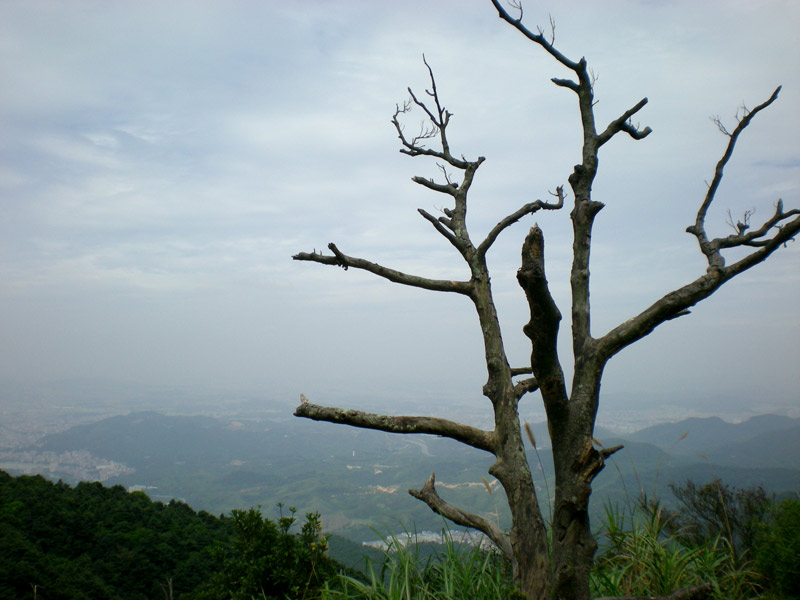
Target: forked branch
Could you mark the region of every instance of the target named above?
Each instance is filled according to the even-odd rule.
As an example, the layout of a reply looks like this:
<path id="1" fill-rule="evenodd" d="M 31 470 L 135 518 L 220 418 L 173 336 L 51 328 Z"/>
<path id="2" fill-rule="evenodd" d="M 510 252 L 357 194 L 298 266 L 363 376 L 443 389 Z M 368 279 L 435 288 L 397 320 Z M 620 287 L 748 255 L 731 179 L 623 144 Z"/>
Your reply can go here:
<path id="1" fill-rule="evenodd" d="M 760 263 L 765 261 L 773 252 L 800 234 L 800 211 L 794 209 L 795 218 L 779 227 L 773 236 L 758 243 L 759 247 L 741 259 L 729 265 L 712 268 L 692 282 L 667 294 L 639 314 L 619 325 L 597 340 L 595 351 L 601 356 L 608 359 L 625 347 L 643 338 L 664 322 L 689 313 L 689 308 L 711 295 L 727 281 Z"/>
<path id="2" fill-rule="evenodd" d="M 492 0 L 492 3 L 498 12 L 500 18 L 510 24 L 531 41 L 539 45 L 543 48 L 560 63 L 572 70 L 578 70 L 579 64 L 569 59 L 554 47 L 555 25 L 551 18 L 551 36 L 549 40 L 545 37 L 543 30 L 540 27 L 535 33 L 526 27 L 522 22 L 522 18 L 523 14 L 521 4 L 517 3 L 514 7 L 518 12 L 519 16 L 516 18 L 512 17 L 500 0 Z"/>
<path id="3" fill-rule="evenodd" d="M 726 263 L 719 249 L 725 247 L 731 247 L 743 245 L 754 245 L 752 242 L 765 235 L 773 228 L 786 219 L 794 215 L 796 211 L 783 212 L 780 202 L 774 217 L 758 230 L 745 235 L 743 231 L 739 235 L 709 240 L 705 228 L 705 222 L 710 206 L 714 200 L 724 175 L 725 168 L 732 156 L 739 137 L 748 126 L 756 115 L 777 100 L 781 88 L 779 85 L 768 99 L 751 110 L 745 110 L 743 115 L 732 132 L 728 132 L 717 118 L 716 122 L 722 133 L 728 136 L 728 143 L 722 156 L 715 167 L 714 175 L 697 213 L 695 223 L 685 230 L 696 237 L 701 251 L 706 257 L 709 265 L 709 269 L 722 268 Z"/>
<path id="4" fill-rule="evenodd" d="M 617 133 L 621 131 L 626 133 L 636 140 L 641 140 L 652 132 L 651 127 L 646 127 L 642 130 L 632 124 L 631 117 L 644 107 L 648 103 L 648 98 L 643 98 L 634 106 L 608 125 L 606 129 L 598 137 L 598 147 L 603 145 Z"/>
<path id="5" fill-rule="evenodd" d="M 421 490 L 409 490 L 409 494 L 424 502 L 435 512 L 450 520 L 458 525 L 475 529 L 485 534 L 507 558 L 513 559 L 513 549 L 508 535 L 503 532 L 496 523 L 481 516 L 466 512 L 451 505 L 443 500 L 438 494 L 435 488 L 435 474 L 432 474 Z"/>
<path id="6" fill-rule="evenodd" d="M 540 26 L 535 33 L 522 23 L 523 14 L 521 2 L 515 1 L 509 3 L 518 13 L 518 17 L 514 18 L 503 5 L 501 0 L 491 0 L 500 18 L 510 24 L 528 39 L 540 46 L 560 63 L 575 73 L 577 80 L 560 78 L 550 79 L 555 85 L 572 90 L 579 96 L 584 138 L 588 145 L 584 149 L 584 160 L 596 152 L 598 148 L 611 139 L 616 133 L 625 132 L 634 139 L 641 140 L 653 131 L 648 127 L 641 129 L 631 121 L 631 117 L 647 104 L 648 100 L 644 98 L 617 119 L 611 122 L 601 134 L 597 135 L 595 130 L 593 108 L 593 84 L 596 79 L 596 74 L 588 69 L 585 57 L 574 62 L 554 47 L 555 33 L 555 23 L 550 16 L 550 30 L 551 34 L 549 39 L 544 35 L 544 31 Z"/>
<path id="7" fill-rule="evenodd" d="M 744 221 L 736 225 L 737 233 L 720 238 L 708 239 L 705 228 L 707 214 L 721 183 L 725 168 L 732 156 L 739 136 L 757 114 L 772 104 L 777 98 L 781 88 L 777 87 L 767 100 L 751 110 L 745 110 L 732 133 L 720 126 L 721 131 L 729 137 L 725 151 L 716 166 L 714 176 L 698 211 L 695 223 L 686 230 L 695 236 L 709 264 L 707 272 L 690 283 L 667 294 L 639 314 L 613 329 L 597 341 L 596 351 L 606 359 L 625 347 L 646 336 L 662 323 L 689 313 L 689 308 L 712 294 L 730 279 L 764 261 L 781 246 L 794 239 L 800 232 L 800 209 L 784 210 L 782 199 L 777 201 L 773 215 L 758 228 L 752 229 L 749 217 L 754 213 L 750 211 Z M 755 249 L 744 257 L 727 266 L 720 250 L 735 247 L 750 247 Z"/>
<path id="8" fill-rule="evenodd" d="M 740 246 L 755 247 L 763 247 L 768 245 L 770 238 L 764 239 L 767 234 L 775 228 L 782 229 L 784 221 L 794 216 L 800 215 L 800 209 L 783 210 L 783 202 L 780 198 L 776 203 L 774 215 L 764 222 L 757 230 L 746 231 L 751 228 L 750 219 L 754 211 L 747 211 L 742 221 L 737 222 L 736 227 L 738 233 L 722 238 L 716 238 L 709 243 L 720 249 Z"/>
<path id="9" fill-rule="evenodd" d="M 446 130 L 452 114 L 442 106 L 437 89 L 434 75 L 432 69 L 423 55 L 424 63 L 428 70 L 431 82 L 431 89 L 425 91 L 433 100 L 436 109 L 431 109 L 427 104 L 418 98 L 409 86 L 408 91 L 412 100 L 404 103 L 402 108 L 398 105 L 391 121 L 397 132 L 402 145 L 401 152 L 410 156 L 432 156 L 444 161 L 454 167 L 460 169 L 467 169 L 471 162 L 463 158 L 459 159 L 451 154 Z M 419 134 L 409 139 L 405 134 L 405 129 L 398 117 L 411 111 L 412 103 L 422 109 L 428 118 L 428 123 L 422 126 Z M 422 142 L 435 137 L 439 137 L 442 150 L 435 150 L 424 146 Z"/>
<path id="10" fill-rule="evenodd" d="M 485 255 L 488 250 L 501 233 L 507 228 L 517 222 L 523 217 L 541 210 L 556 210 L 561 209 L 564 205 L 564 193 L 563 186 L 558 186 L 553 194 L 557 198 L 556 202 L 552 203 L 539 200 L 526 204 L 516 211 L 502 219 L 498 224 L 494 226 L 485 239 L 478 247 L 479 254 Z"/>

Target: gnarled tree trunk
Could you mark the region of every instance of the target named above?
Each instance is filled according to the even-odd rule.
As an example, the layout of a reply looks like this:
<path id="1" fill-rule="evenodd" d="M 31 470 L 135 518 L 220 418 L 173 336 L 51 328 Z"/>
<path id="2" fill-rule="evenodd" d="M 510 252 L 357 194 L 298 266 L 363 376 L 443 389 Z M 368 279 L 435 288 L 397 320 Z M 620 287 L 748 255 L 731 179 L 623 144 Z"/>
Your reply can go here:
<path id="1" fill-rule="evenodd" d="M 489 471 L 504 487 L 511 514 L 511 529 L 503 532 L 494 521 L 453 506 L 438 495 L 433 474 L 421 489 L 408 491 L 451 522 L 483 531 L 513 564 L 515 582 L 528 598 L 539 600 L 589 600 L 589 576 L 596 547 L 589 523 L 589 504 L 593 480 L 602 469 L 606 458 L 621 447 L 595 449 L 593 436 L 603 370 L 609 359 L 665 322 L 687 314 L 690 307 L 714 293 L 726 281 L 760 263 L 800 231 L 800 209 L 785 210 L 779 200 L 772 215 L 759 228 L 742 227 L 734 235 L 709 240 L 704 221 L 740 134 L 758 113 L 776 100 L 780 87 L 765 102 L 744 114 L 731 134 L 726 151 L 718 163 L 706 195 L 688 232 L 694 235 L 708 262 L 707 272 L 654 302 L 651 306 L 599 337 L 593 337 L 590 326 L 589 269 L 593 222 L 604 205 L 591 197 L 601 147 L 620 131 L 638 141 L 650 134 L 650 128 L 639 129 L 629 120 L 648 103 L 645 97 L 597 132 L 595 121 L 592 82 L 585 59 L 575 62 L 561 54 L 539 29 L 535 33 L 509 14 L 498 0 L 491 0 L 500 17 L 540 47 L 571 73 L 572 78 L 551 80 L 558 86 L 576 93 L 583 134 L 581 161 L 567 178 L 572 192 L 573 258 L 570 274 L 573 381 L 568 391 L 556 345 L 562 316 L 550 293 L 545 273 L 544 236 L 539 226 L 532 227 L 523 244 L 521 266 L 516 275 L 530 306 L 530 320 L 522 329 L 531 342 L 531 364 L 513 369 L 508 363 L 492 292 L 485 256 L 499 235 L 512 224 L 540 210 L 560 210 L 566 202 L 563 187 L 557 187 L 552 203 L 536 199 L 501 219 L 478 245 L 472 242 L 466 222 L 468 193 L 484 157 L 472 161 L 452 153 L 446 133 L 452 115 L 442 106 L 432 71 L 428 103 L 420 101 L 409 88 L 410 100 L 396 110 L 393 121 L 405 155 L 435 157 L 445 174 L 443 183 L 416 176 L 412 181 L 450 199 L 440 218 L 420 209 L 419 213 L 459 252 L 469 268 L 470 278 L 463 281 L 430 279 L 397 271 L 367 260 L 346 255 L 333 243 L 329 244 L 330 254 L 300 252 L 293 259 L 364 270 L 398 284 L 467 296 L 474 304 L 483 339 L 487 377 L 483 390 L 493 409 L 494 429 L 488 431 L 437 417 L 382 415 L 311 404 L 302 395 L 296 416 L 403 434 L 424 433 L 445 436 L 494 455 L 495 461 Z M 555 486 L 551 547 L 532 478 L 519 421 L 518 404 L 523 395 L 539 391 L 546 411 L 553 451 Z M 431 127 L 412 139 L 405 136 L 401 118 L 415 107 L 425 113 Z M 711 592 L 708 585 L 674 592 L 672 600 L 703 598 Z M 727 266 L 721 251 L 731 248 L 750 248 L 751 252 Z M 429 140 L 437 140 L 439 149 L 426 147 Z M 461 172 L 458 182 L 447 169 Z"/>

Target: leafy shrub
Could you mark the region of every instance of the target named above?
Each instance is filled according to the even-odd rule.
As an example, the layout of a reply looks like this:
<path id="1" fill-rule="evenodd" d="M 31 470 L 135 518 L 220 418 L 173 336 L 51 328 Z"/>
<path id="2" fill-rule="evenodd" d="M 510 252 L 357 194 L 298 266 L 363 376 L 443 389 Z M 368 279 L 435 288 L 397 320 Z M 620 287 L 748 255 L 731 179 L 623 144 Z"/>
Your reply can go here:
<path id="1" fill-rule="evenodd" d="M 745 557 L 753 549 L 757 532 L 762 521 L 766 518 L 772 499 L 761 486 L 739 489 L 731 487 L 717 478 L 705 485 L 699 486 L 693 481 L 689 480 L 681 484 L 670 484 L 670 489 L 681 504 L 680 511 L 669 513 L 666 519 L 668 529 L 685 542 L 692 545 L 701 545 L 711 542 L 720 536 L 726 538 L 738 556 Z"/>
<path id="2" fill-rule="evenodd" d="M 759 570 L 765 577 L 769 589 L 784 598 L 800 598 L 800 500 L 788 499 L 774 506 L 768 518 L 761 524 L 756 540 L 755 562 Z"/>
<path id="3" fill-rule="evenodd" d="M 235 532 L 229 545 L 217 549 L 217 569 L 199 595 L 202 600 L 249 600 L 254 597 L 269 599 L 317 598 L 321 587 L 339 571 L 337 564 L 326 556 L 327 540 L 323 533 L 319 513 L 309 513 L 298 534 L 293 535 L 289 532 L 295 522 L 295 509 L 290 507 L 290 516 L 283 516 L 275 523 L 264 517 L 258 509 L 252 508 L 248 510 L 235 510 L 231 513 Z"/>

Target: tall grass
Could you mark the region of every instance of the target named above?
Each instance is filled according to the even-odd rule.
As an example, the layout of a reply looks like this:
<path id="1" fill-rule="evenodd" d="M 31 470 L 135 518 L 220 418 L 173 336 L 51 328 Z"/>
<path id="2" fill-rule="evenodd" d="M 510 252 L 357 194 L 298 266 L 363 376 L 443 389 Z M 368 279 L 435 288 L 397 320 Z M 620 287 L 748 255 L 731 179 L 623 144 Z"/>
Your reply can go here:
<path id="1" fill-rule="evenodd" d="M 516 591 L 511 580 L 509 567 L 498 553 L 454 543 L 446 531 L 443 535 L 445 542 L 443 551 L 424 560 L 419 556 L 419 544 L 414 542 L 404 543 L 392 537 L 382 564 L 377 568 L 368 561 L 366 582 L 343 574 L 322 592 L 321 600 L 495 600 L 499 598 L 523 598 Z"/>
<path id="2" fill-rule="evenodd" d="M 666 595 L 678 589 L 710 583 L 714 600 L 744 600 L 758 596 L 760 588 L 758 574 L 745 562 L 738 559 L 729 540 L 722 535 L 704 544 L 688 545 L 671 532 L 661 507 L 658 502 L 626 509 L 607 505 L 599 538 L 600 550 L 593 570 L 591 583 L 593 594 L 601 596 Z"/>
<path id="3" fill-rule="evenodd" d="M 689 544 L 670 532 L 665 513 L 657 502 L 624 508 L 607 505 L 598 538 L 600 547 L 591 578 L 592 596 L 642 596 L 667 595 L 681 588 L 711 584 L 713 600 L 745 600 L 761 597 L 760 576 L 736 555 L 729 541 L 723 535 L 703 544 Z M 325 600 L 492 600 L 499 598 L 522 598 L 513 585 L 509 566 L 498 553 L 455 544 L 445 530 L 445 544 L 442 553 L 422 559 L 418 544 L 391 538 L 382 563 L 378 567 L 368 562 L 366 580 L 340 575 L 323 590 L 320 599 Z"/>
<path id="4" fill-rule="evenodd" d="M 625 506 L 606 504 L 604 517 L 596 534 L 599 547 L 591 577 L 591 593 L 593 597 L 622 596 L 664 596 L 682 588 L 710 585 L 713 600 L 785 600 L 796 597 L 797 583 L 792 581 L 793 575 L 800 572 L 800 561 L 797 550 L 800 546 L 800 502 L 791 500 L 777 506 L 772 519 L 762 523 L 754 563 L 749 562 L 749 552 L 737 552 L 733 545 L 731 527 L 721 527 L 717 536 L 687 536 L 683 521 L 675 513 L 664 509 L 661 504 L 642 495 L 638 501 L 629 501 Z M 408 543 L 392 538 L 379 566 L 367 563 L 367 575 L 363 580 L 341 575 L 327 585 L 319 598 L 326 600 L 449 600 L 523 598 L 513 587 L 510 565 L 497 553 L 454 543 L 446 529 L 443 534 L 446 543 L 441 554 L 423 557 L 413 535 Z M 778 556 L 782 558 L 772 572 L 763 565 L 775 563 Z"/>

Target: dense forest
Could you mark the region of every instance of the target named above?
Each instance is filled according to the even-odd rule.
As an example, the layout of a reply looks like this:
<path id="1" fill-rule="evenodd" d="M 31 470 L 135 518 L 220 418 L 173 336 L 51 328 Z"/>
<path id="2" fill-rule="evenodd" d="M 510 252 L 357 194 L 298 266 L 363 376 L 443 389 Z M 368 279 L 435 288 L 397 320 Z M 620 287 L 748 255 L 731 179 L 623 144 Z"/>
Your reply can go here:
<path id="1" fill-rule="evenodd" d="M 218 517 L 173 500 L 167 504 L 153 501 L 143 492 L 129 492 L 121 486 L 105 487 L 98 483 L 82 482 L 73 487 L 61 482 L 53 483 L 40 476 L 13 477 L 0 470 L 0 598 L 75 599 L 99 600 L 106 599 L 196 598 L 208 600 L 226 598 L 274 597 L 297 596 L 324 583 L 342 568 L 328 558 L 318 515 L 310 514 L 299 528 L 291 508 L 276 523 L 267 519 L 255 509 L 233 511 L 231 515 Z"/>

